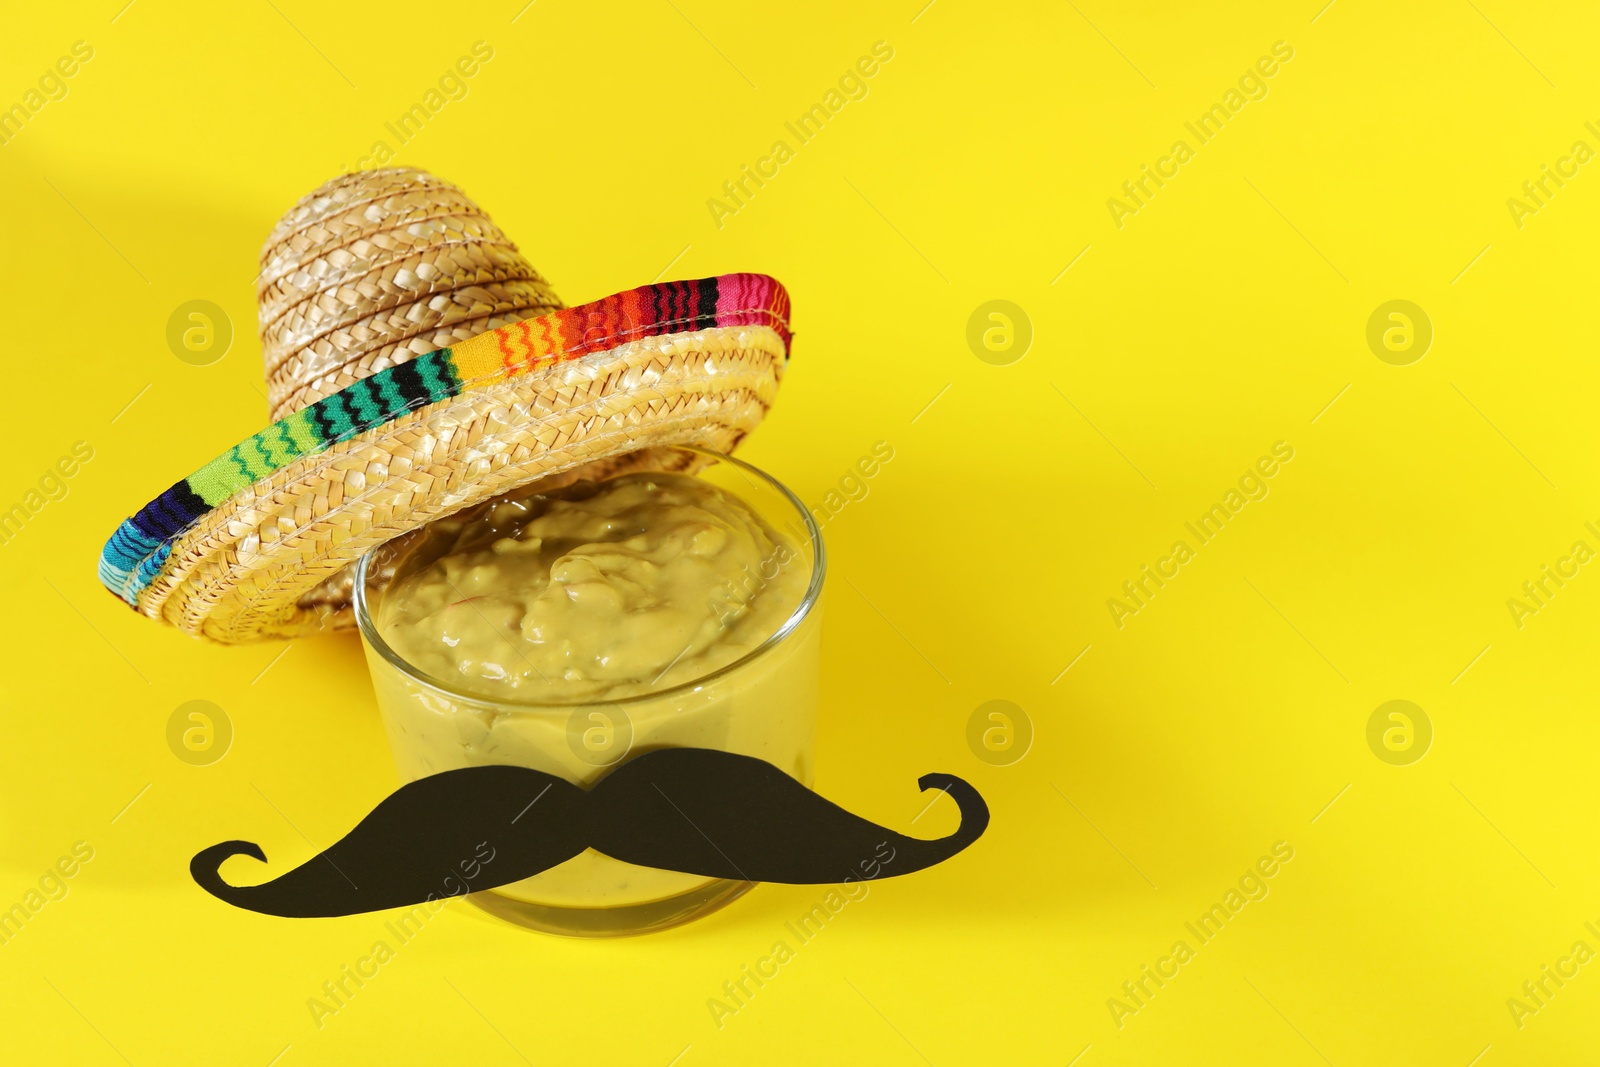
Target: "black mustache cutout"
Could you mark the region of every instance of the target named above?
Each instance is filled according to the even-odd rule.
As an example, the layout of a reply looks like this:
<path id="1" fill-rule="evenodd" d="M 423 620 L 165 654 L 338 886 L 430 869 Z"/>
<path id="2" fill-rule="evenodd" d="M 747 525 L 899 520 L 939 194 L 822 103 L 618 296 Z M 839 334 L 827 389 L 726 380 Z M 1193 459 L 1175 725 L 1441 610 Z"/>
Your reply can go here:
<path id="1" fill-rule="evenodd" d="M 708 749 L 673 748 L 652 751 L 625 763 L 588 790 L 545 772 L 514 766 L 480 766 L 448 771 L 406 784 L 389 796 L 340 841 L 292 871 L 258 886 L 234 886 L 219 877 L 220 864 L 239 853 L 267 860 L 257 844 L 235 840 L 208 847 L 191 860 L 191 876 L 205 891 L 238 908 L 284 917 L 330 917 L 394 908 L 506 885 L 554 867 L 591 847 L 616 860 L 707 877 L 796 884 L 825 884 L 865 877 L 866 861 L 886 844 L 893 850 L 872 877 L 900 876 L 932 866 L 962 851 L 984 832 L 991 816 L 975 788 L 954 775 L 932 773 L 918 779 L 919 788 L 947 791 L 960 808 L 961 824 L 949 837 L 931 840 L 908 837 L 860 818 L 811 791 L 772 764 L 752 757 Z"/>

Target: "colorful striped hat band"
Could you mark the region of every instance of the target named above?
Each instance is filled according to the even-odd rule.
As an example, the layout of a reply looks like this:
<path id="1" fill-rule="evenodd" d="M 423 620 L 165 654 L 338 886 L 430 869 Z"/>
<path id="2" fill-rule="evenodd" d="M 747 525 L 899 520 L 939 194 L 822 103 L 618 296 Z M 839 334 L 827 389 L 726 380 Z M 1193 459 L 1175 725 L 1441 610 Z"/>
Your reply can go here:
<path id="1" fill-rule="evenodd" d="M 273 422 L 168 489 L 120 525 L 102 550 L 98 576 L 108 589 L 142 613 L 204 636 L 228 642 L 312 632 L 348 622 L 348 608 L 309 594 L 371 548 L 433 520 L 554 473 L 657 446 L 692 444 L 727 452 L 760 420 L 771 403 L 790 351 L 789 298 L 780 283 L 762 274 L 731 274 L 708 279 L 652 284 L 588 304 L 516 321 L 371 373 Z"/>

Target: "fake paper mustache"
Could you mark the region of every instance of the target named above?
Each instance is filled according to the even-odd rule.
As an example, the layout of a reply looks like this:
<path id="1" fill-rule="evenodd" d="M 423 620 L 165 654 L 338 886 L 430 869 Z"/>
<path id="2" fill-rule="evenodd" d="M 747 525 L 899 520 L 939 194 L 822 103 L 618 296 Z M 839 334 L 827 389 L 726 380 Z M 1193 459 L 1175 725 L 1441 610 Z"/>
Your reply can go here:
<path id="1" fill-rule="evenodd" d="M 242 909 L 284 917 L 338 916 L 405 906 L 508 884 L 548 870 L 590 848 L 624 862 L 714 878 L 799 884 L 825 884 L 863 877 L 868 857 L 892 856 L 871 877 L 899 876 L 923 869 L 959 853 L 982 834 L 990 821 L 988 807 L 972 785 L 950 774 L 926 774 L 917 781 L 921 790 L 940 789 L 955 799 L 962 817 L 956 832 L 935 841 L 907 837 L 852 814 L 821 797 L 770 763 L 748 756 L 707 749 L 673 748 L 648 752 L 623 765 L 588 790 L 548 773 L 516 766 L 481 766 L 448 771 L 406 784 L 383 801 L 347 835 L 320 855 L 274 880 L 255 886 L 232 886 L 218 875 L 221 863 L 240 853 L 267 860 L 259 845 L 237 839 L 211 846 L 192 858 L 192 878 L 213 896 Z"/>

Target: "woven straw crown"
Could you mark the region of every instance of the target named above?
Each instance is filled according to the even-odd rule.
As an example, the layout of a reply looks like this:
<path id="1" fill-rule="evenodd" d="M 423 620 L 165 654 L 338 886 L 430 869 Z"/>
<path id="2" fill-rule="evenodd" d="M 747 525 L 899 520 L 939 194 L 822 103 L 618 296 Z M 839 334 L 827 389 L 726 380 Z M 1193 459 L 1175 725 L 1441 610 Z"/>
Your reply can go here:
<path id="1" fill-rule="evenodd" d="M 790 337 L 787 294 L 772 278 L 748 274 L 650 285 L 569 310 L 490 218 L 455 187 L 419 170 L 390 169 L 341 176 L 299 201 L 275 227 L 263 250 L 258 290 L 260 323 L 273 423 L 163 493 L 119 528 L 101 553 L 100 576 L 106 586 L 143 614 L 222 642 L 289 636 L 350 624 L 348 564 L 375 546 L 455 511 L 552 475 L 600 474 L 659 463 L 650 450 L 683 443 L 727 452 L 764 417 L 786 364 Z"/>
<path id="2" fill-rule="evenodd" d="M 345 175 L 308 194 L 278 222 L 262 249 L 257 298 L 271 418 L 276 419 L 382 369 L 510 323 L 561 309 L 564 305 L 547 282 L 481 208 L 453 186 L 416 169 L 398 168 Z"/>

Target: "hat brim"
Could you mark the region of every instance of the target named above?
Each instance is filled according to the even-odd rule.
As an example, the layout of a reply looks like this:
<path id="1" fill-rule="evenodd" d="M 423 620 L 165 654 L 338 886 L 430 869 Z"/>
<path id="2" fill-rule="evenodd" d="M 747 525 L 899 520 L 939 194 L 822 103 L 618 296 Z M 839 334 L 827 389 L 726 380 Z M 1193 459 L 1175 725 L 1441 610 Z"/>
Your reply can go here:
<path id="1" fill-rule="evenodd" d="M 105 586 L 141 613 L 226 644 L 316 632 L 348 621 L 341 600 L 312 593 L 372 548 L 439 518 L 545 477 L 656 446 L 691 444 L 727 452 L 765 416 L 782 376 L 791 341 L 788 294 L 773 278 L 747 274 L 652 285 L 494 330 L 373 374 L 274 423 L 177 483 L 121 525 L 103 549 L 98 573 Z"/>

